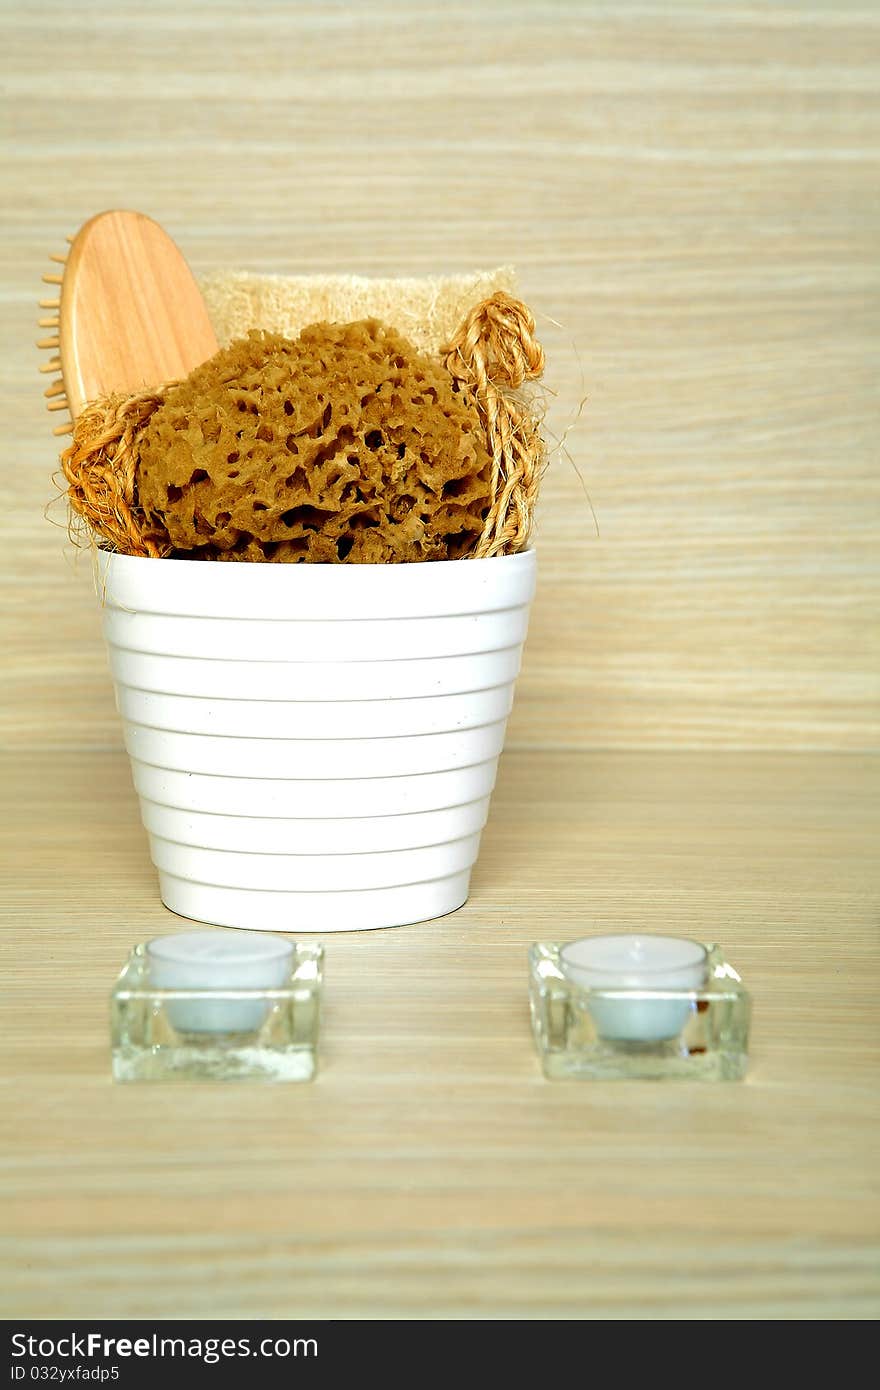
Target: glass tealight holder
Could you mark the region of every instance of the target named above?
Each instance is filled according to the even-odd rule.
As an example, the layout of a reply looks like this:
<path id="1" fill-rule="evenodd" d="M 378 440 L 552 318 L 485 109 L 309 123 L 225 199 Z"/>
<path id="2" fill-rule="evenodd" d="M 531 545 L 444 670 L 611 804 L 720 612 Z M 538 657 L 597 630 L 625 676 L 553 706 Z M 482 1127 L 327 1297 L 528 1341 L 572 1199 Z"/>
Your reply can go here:
<path id="1" fill-rule="evenodd" d="M 530 1003 L 533 1034 L 543 1071 L 547 1079 L 613 1079 L 730 1081 L 741 1079 L 746 1073 L 751 1000 L 738 975 L 717 945 L 706 944 L 702 982 L 695 987 L 603 987 L 585 981 L 586 972 L 571 967 L 571 945 L 538 941 L 529 951 Z"/>
<path id="2" fill-rule="evenodd" d="M 157 987 L 150 967 L 149 942 L 134 947 L 111 995 L 112 1074 L 115 1082 L 222 1081 L 305 1082 L 316 1075 L 323 973 L 323 946 L 294 943 L 287 977 L 275 987 L 233 989 L 227 988 Z"/>

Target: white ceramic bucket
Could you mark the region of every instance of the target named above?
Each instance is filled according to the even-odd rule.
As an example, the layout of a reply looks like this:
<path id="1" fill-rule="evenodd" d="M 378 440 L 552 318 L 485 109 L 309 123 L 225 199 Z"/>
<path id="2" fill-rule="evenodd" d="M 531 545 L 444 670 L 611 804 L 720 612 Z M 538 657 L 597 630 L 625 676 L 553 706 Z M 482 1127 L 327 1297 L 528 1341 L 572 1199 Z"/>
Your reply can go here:
<path id="1" fill-rule="evenodd" d="M 101 555 L 100 573 L 105 631 L 119 709 L 164 903 L 182 916 L 222 926 L 303 933 L 396 926 L 444 915 L 465 903 L 504 738 L 535 582 L 534 551 L 508 557 L 418 564 L 352 566 L 228 564 Z"/>

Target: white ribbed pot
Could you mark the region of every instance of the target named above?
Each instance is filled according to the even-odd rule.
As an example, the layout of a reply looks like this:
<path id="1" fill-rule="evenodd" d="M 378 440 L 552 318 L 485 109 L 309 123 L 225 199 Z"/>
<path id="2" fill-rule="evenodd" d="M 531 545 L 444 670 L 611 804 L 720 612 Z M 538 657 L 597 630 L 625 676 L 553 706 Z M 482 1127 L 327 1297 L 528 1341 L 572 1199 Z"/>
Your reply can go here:
<path id="1" fill-rule="evenodd" d="M 125 738 L 164 903 L 177 914 L 216 925 L 300 933 L 390 927 L 438 917 L 464 904 L 489 805 L 535 585 L 535 554 L 488 559 L 392 565 L 229 564 L 102 555 L 100 571 L 105 632 Z"/>

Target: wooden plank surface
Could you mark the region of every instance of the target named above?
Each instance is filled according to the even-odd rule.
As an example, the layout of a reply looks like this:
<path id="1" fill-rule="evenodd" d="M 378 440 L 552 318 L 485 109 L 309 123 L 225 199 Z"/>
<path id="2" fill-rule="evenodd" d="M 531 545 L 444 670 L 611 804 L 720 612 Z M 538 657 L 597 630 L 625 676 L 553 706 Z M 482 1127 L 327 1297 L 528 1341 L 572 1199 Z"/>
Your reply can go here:
<path id="1" fill-rule="evenodd" d="M 527 745 L 865 748 L 877 744 L 880 569 L 877 443 L 880 11 L 865 4 L 600 3 L 300 4 L 266 0 L 258 17 L 229 0 L 35 2 L 0 9 L 2 180 L 0 388 L 4 467 L 3 587 L 17 659 L 2 728 L 14 743 L 104 745 L 115 736 L 88 570 L 63 561 L 63 533 L 43 521 L 54 457 L 36 373 L 35 304 L 46 256 L 90 214 L 109 205 L 141 207 L 166 225 L 199 273 L 225 266 L 269 270 L 420 274 L 514 261 L 548 347 L 549 430 L 568 439 L 546 480 L 540 530 L 542 581 L 511 739 Z M 597 535 L 577 467 L 599 520 Z"/>
<path id="2" fill-rule="evenodd" d="M 1 7 L 0 427 L 3 500 L 0 558 L 5 647 L 3 861 L 4 1047 L 0 1207 L 4 1311 L 11 1315 L 869 1317 L 880 1311 L 877 1179 L 877 759 L 880 657 L 877 439 L 879 14 L 869 5 L 688 3 L 264 4 L 258 18 L 230 2 L 34 4 Z M 65 554 L 62 511 L 44 521 L 53 457 L 32 342 L 44 256 L 93 212 L 112 205 L 141 208 L 164 222 L 199 273 L 217 268 L 419 274 L 515 261 L 548 349 L 549 429 L 568 440 L 546 478 L 540 533 L 541 582 L 499 786 L 469 907 L 437 924 L 330 941 L 323 1071 L 315 1086 L 275 1090 L 113 1088 L 108 1079 L 106 994 L 130 944 L 176 924 L 160 905 L 123 756 L 86 557 Z M 525 947 L 537 937 L 570 936 L 594 923 L 720 938 L 756 992 L 755 1062 L 747 1084 L 706 1089 L 545 1084 L 532 1051 L 525 1006 Z"/>
<path id="3" fill-rule="evenodd" d="M 506 755 L 470 903 L 459 914 L 420 927 L 329 937 L 322 1073 L 314 1085 L 282 1087 L 114 1087 L 108 1075 L 107 993 L 130 945 L 179 922 L 161 907 L 122 753 L 11 756 L 4 770 L 10 806 L 2 827 L 7 960 L 0 1205 L 6 1315 L 117 1316 L 875 1317 L 880 1310 L 880 1206 L 878 1200 L 877 836 L 880 759 L 861 756 L 517 752 Z M 618 927 L 673 931 L 721 940 L 755 994 L 753 1067 L 746 1083 L 715 1086 L 544 1082 L 531 1044 L 526 997 L 526 948 L 531 941 Z"/>

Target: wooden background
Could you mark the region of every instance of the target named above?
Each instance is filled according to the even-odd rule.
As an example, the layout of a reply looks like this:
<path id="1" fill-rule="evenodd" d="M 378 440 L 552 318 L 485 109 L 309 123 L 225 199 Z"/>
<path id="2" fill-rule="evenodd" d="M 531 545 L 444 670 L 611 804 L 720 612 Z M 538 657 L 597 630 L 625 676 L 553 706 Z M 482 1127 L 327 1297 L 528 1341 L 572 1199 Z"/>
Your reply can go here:
<path id="1" fill-rule="evenodd" d="M 5 1038 L 0 1100 L 0 1300 L 7 1316 L 876 1317 L 880 1309 L 878 1166 L 878 758 L 880 531 L 877 448 L 880 10 L 841 3 L 337 3 L 0 0 L 1 585 L 4 647 L 2 869 Z M 61 509 L 42 519 L 54 460 L 32 345 L 44 258 L 92 212 L 111 205 L 143 208 L 169 227 L 199 272 L 228 265 L 278 271 L 432 272 L 514 261 L 547 343 L 550 429 L 568 442 L 546 479 L 540 529 L 541 581 L 510 738 L 469 906 L 436 924 L 329 940 L 327 1014 L 319 1082 L 287 1090 L 113 1087 L 108 1077 L 106 994 L 130 944 L 180 925 L 160 906 L 117 726 L 87 565 L 65 553 Z M 754 1061 L 746 1084 L 724 1088 L 547 1085 L 536 1067 L 525 1006 L 525 950 L 535 937 L 568 938 L 591 926 L 685 933 L 723 941 L 755 993 Z"/>
<path id="2" fill-rule="evenodd" d="M 877 461 L 880 180 L 879 14 L 874 6 L 699 3 L 261 4 L 259 17 L 235 2 L 3 3 L 3 232 L 0 248 L 4 537 L 0 559 L 17 661 L 4 722 L 14 743 L 114 745 L 118 739 L 87 566 L 63 558 L 63 533 L 43 522 L 54 455 L 38 385 L 34 302 L 47 255 L 92 212 L 111 205 L 140 207 L 167 225 L 198 272 L 224 266 L 272 270 L 424 273 L 514 262 L 547 344 L 552 433 L 571 432 L 546 481 L 540 528 L 542 580 L 510 741 L 519 745 L 860 748 L 876 746 L 880 703 L 880 474 Z"/>

